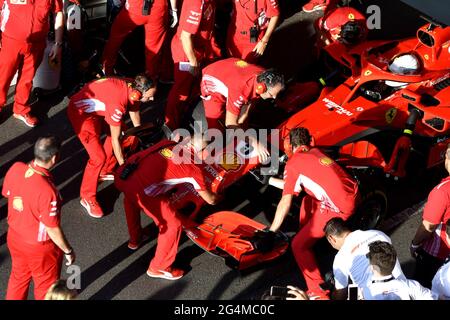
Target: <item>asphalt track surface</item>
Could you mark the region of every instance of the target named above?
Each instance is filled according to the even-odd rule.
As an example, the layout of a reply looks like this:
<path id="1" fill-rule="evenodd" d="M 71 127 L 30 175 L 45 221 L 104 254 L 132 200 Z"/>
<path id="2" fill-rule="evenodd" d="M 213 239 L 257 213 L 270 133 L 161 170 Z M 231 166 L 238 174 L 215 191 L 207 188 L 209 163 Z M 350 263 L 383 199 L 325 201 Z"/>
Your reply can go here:
<path id="1" fill-rule="evenodd" d="M 292 284 L 300 287 L 304 287 L 304 281 L 290 253 L 269 264 L 244 272 L 238 272 L 227 267 L 221 258 L 209 254 L 201 250 L 184 235 L 181 239 L 176 265 L 189 271 L 186 276 L 175 282 L 149 278 L 145 273 L 155 248 L 156 229 L 151 220 L 143 216 L 143 226 L 148 225 L 152 231 L 151 240 L 134 253 L 127 248 L 128 236 L 121 197 L 110 182 L 100 185 L 98 198 L 106 213 L 105 217 L 99 220 L 89 217 L 79 204 L 79 187 L 87 155 L 75 136 L 66 116 L 67 97 L 56 94 L 38 102 L 35 106 L 42 121 L 40 126 L 30 129 L 11 117 L 6 116 L 11 113 L 11 105 L 2 113 L 0 143 L 0 175 L 1 179 L 14 161 L 28 161 L 32 159 L 32 147 L 37 137 L 50 133 L 58 135 L 63 139 L 62 160 L 53 170 L 55 181 L 64 199 L 62 214 L 62 226 L 77 255 L 76 263 L 82 270 L 80 299 L 183 299 L 194 300 L 217 299 L 256 299 L 272 285 Z M 398 251 L 400 260 L 407 276 L 413 271 L 414 263 L 409 255 L 408 246 L 420 220 L 422 205 L 433 185 L 439 181 L 439 175 L 430 175 L 427 179 L 401 183 L 389 184 L 389 216 L 381 227 L 390 234 Z M 293 13 L 288 15 L 270 43 L 264 63 L 278 67 L 289 76 L 297 75 L 307 80 L 312 62 L 310 58 L 312 47 L 313 28 L 311 23 L 320 13 L 307 15 L 298 11 L 303 0 L 289 8 Z M 225 209 L 238 211 L 266 224 L 270 223 L 276 207 L 262 204 L 263 197 L 260 184 L 254 181 L 252 177 L 248 177 L 226 191 L 226 199 L 215 208 L 208 208 L 209 213 Z M 364 1 L 365 5 L 376 3 L 382 7 L 382 30 L 373 30 L 372 37 L 398 38 L 414 34 L 415 27 L 421 25 L 417 12 L 395 1 Z M 4 299 L 11 263 L 6 243 L 6 201 L 3 197 L 0 201 L 0 299 Z M 144 108 L 144 119 L 150 120 L 164 105 L 169 86 L 162 86 L 156 102 Z M 334 251 L 323 241 L 317 245 L 320 266 L 324 271 L 330 268 Z M 283 230 L 291 236 L 296 232 L 297 218 L 294 212 L 283 225 Z M 270 192 L 270 202 L 275 204 L 279 199 L 276 192 Z M 63 266 L 62 278 L 68 277 Z"/>

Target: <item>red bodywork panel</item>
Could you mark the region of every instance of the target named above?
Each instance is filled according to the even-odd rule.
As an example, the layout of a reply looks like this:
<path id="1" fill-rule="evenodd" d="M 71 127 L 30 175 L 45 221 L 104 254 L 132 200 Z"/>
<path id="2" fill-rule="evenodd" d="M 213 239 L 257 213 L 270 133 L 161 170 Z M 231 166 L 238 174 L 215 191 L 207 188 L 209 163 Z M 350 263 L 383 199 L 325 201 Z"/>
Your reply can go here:
<path id="1" fill-rule="evenodd" d="M 200 224 L 189 228 L 185 228 L 186 233 L 190 239 L 203 249 L 213 254 L 225 257 L 230 257 L 234 259 L 236 267 L 241 270 L 246 269 L 255 265 L 275 259 L 285 253 L 288 247 L 288 242 L 287 238 L 276 242 L 273 249 L 269 252 L 264 253 L 256 250 L 250 240 L 254 235 L 257 230 L 264 230 L 266 226 L 241 214 L 229 211 L 222 211 L 209 216 Z"/>

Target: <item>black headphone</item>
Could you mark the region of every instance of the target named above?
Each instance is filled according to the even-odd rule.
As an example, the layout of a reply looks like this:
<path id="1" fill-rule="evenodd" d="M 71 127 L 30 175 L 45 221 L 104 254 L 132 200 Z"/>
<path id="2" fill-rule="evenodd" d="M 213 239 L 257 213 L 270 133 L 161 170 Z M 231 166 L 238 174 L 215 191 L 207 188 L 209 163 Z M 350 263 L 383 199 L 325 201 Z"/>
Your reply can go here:
<path id="1" fill-rule="evenodd" d="M 129 94 L 129 99 L 132 101 L 139 101 L 142 97 L 142 95 L 152 87 L 153 81 L 145 76 L 143 75 L 137 75 L 133 83 L 130 84 L 130 85 L 132 89 L 130 93 Z"/>

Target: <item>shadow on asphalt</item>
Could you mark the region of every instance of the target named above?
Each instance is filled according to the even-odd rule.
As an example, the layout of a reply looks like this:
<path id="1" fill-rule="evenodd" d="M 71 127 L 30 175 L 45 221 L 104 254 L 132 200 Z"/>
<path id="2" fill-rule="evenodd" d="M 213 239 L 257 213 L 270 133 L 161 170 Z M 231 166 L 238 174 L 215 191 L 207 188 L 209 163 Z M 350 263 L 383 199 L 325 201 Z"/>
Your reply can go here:
<path id="1" fill-rule="evenodd" d="M 158 290 L 154 293 L 146 298 L 145 300 L 173 300 L 180 296 L 184 290 L 189 284 L 185 279 L 181 279 L 172 284 L 167 285 L 163 288 L 159 290 Z M 162 280 L 160 281 L 164 281 L 166 280 Z"/>
<path id="2" fill-rule="evenodd" d="M 83 286 L 80 291 L 81 292 L 83 291 L 99 278 L 110 271 L 110 270 L 135 253 L 135 251 L 130 250 L 127 246 L 127 241 L 120 246 L 108 254 L 81 273 Z M 152 224 L 144 228 L 149 231 L 150 239 L 155 239 L 158 235 L 156 227 Z M 153 247 L 145 253 L 147 254 L 142 255 L 140 259 L 147 259 L 147 266 L 148 264 L 148 259 L 150 252 L 154 251 Z M 99 299 L 104 299 L 101 297 L 105 294 L 103 288 L 96 293 L 92 297 L 96 296 Z M 137 278 L 144 273 L 146 269 L 142 269 Z M 132 282 L 127 282 L 126 286 Z M 109 283 L 113 282 L 112 279 Z M 105 287 L 109 285 L 107 284 Z"/>

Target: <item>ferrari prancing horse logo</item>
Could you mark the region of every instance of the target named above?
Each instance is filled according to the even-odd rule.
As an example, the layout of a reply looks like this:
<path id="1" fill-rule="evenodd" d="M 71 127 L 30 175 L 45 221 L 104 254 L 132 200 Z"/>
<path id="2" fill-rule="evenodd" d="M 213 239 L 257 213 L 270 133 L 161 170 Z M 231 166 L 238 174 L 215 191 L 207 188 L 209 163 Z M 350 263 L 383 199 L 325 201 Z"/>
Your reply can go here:
<path id="1" fill-rule="evenodd" d="M 392 108 L 388 110 L 385 115 L 386 122 L 389 124 L 391 124 L 396 116 L 397 112 L 397 110 L 396 108 Z"/>
<path id="2" fill-rule="evenodd" d="M 333 160 L 327 157 L 321 157 L 319 161 L 321 165 L 329 167 L 327 166 L 329 166 L 333 164 Z"/>

